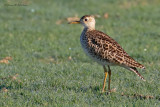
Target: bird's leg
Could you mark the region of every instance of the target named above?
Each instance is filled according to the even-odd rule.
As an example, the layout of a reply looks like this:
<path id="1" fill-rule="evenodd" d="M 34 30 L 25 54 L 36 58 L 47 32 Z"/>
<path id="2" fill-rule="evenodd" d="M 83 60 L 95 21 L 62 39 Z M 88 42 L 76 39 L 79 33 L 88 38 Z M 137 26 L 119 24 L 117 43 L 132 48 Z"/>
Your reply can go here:
<path id="1" fill-rule="evenodd" d="M 108 68 L 109 72 L 108 70 L 109 76 L 108 87 L 108 91 L 110 91 L 110 87 L 111 77 L 111 70 L 109 65 L 108 64 Z"/>
<path id="2" fill-rule="evenodd" d="M 104 67 L 106 66 L 103 66 L 104 70 L 105 78 L 104 76 L 103 87 L 102 92 L 105 92 L 105 86 L 106 80 L 108 73 L 106 68 Z"/>

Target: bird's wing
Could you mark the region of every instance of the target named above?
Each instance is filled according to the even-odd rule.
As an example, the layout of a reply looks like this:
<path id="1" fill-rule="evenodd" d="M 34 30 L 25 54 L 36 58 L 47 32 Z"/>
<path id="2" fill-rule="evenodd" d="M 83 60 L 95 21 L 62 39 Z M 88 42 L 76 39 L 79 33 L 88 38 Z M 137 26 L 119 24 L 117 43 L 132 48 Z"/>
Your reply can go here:
<path id="1" fill-rule="evenodd" d="M 94 50 L 94 51 L 96 54 L 104 59 L 105 59 L 111 62 L 112 63 L 123 66 L 132 67 L 144 68 L 144 66 L 137 62 L 127 54 L 121 46 L 113 39 L 107 35 L 102 32 L 96 30 L 93 30 L 86 32 L 86 36 L 88 40 L 88 45 L 90 49 Z"/>

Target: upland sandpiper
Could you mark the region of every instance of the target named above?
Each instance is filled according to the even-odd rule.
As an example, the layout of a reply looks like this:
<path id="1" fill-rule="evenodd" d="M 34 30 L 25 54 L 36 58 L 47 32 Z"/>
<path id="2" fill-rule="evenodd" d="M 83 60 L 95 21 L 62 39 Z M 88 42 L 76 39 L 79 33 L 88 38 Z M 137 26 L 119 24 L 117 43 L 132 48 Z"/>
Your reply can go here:
<path id="1" fill-rule="evenodd" d="M 133 73 L 137 74 L 144 82 L 145 80 L 138 71 L 137 68 L 145 69 L 145 67 L 141 64 L 137 62 L 125 52 L 123 48 L 113 39 L 106 34 L 100 31 L 96 30 L 95 29 L 95 21 L 94 17 L 89 15 L 85 15 L 78 21 L 74 21 L 69 23 L 72 24 L 81 24 L 85 27 L 84 28 L 80 37 L 81 46 L 86 54 L 95 61 L 102 65 L 104 70 L 105 77 L 104 78 L 102 92 L 105 92 L 105 84 L 107 76 L 107 74 L 109 74 L 108 89 L 109 92 L 110 90 L 111 72 L 110 66 L 117 65 L 125 68 L 129 70 L 135 72 Z M 107 70 L 105 66 L 108 66 L 108 72 Z"/>

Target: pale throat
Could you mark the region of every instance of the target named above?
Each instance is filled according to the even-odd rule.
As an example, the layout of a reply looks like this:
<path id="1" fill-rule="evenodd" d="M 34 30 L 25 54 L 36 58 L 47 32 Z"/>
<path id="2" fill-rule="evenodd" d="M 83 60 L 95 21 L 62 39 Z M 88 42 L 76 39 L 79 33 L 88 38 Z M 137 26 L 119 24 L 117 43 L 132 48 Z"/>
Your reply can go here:
<path id="1" fill-rule="evenodd" d="M 89 23 L 89 24 L 84 26 L 84 28 L 92 30 L 96 29 L 95 28 L 95 23 Z"/>

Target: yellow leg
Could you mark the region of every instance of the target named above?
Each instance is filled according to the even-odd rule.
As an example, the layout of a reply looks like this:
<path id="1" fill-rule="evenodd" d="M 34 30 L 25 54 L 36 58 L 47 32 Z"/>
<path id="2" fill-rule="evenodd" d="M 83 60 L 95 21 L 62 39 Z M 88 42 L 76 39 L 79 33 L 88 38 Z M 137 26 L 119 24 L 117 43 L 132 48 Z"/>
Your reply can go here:
<path id="1" fill-rule="evenodd" d="M 111 73 L 110 66 L 108 66 L 109 73 L 108 71 L 109 75 L 109 80 L 108 83 L 109 81 L 108 86 L 108 91 L 110 91 L 110 87 L 111 77 Z"/>
<path id="2" fill-rule="evenodd" d="M 105 76 L 103 83 L 103 87 L 102 92 L 105 92 L 105 86 L 106 80 L 108 73 L 106 68 L 104 67 L 106 66 L 103 66 L 104 70 Z"/>

